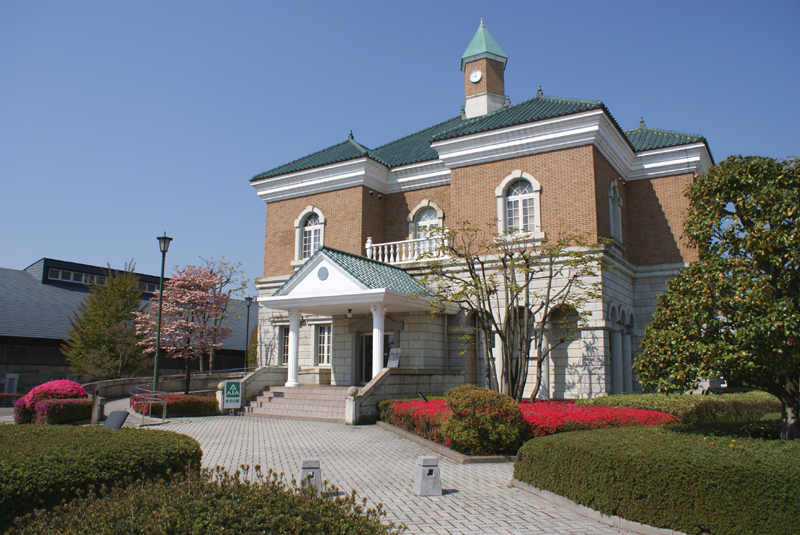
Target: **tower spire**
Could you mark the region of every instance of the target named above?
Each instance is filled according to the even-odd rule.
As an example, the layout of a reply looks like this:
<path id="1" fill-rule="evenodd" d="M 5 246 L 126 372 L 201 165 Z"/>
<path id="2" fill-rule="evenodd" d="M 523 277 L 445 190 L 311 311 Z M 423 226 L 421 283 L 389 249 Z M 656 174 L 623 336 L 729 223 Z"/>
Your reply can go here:
<path id="1" fill-rule="evenodd" d="M 508 58 L 486 28 L 481 14 L 480 25 L 461 59 L 461 70 L 465 76 L 465 103 L 464 107 L 467 118 L 475 117 L 489 114 L 503 107 L 506 101 L 504 86 L 504 71 Z"/>

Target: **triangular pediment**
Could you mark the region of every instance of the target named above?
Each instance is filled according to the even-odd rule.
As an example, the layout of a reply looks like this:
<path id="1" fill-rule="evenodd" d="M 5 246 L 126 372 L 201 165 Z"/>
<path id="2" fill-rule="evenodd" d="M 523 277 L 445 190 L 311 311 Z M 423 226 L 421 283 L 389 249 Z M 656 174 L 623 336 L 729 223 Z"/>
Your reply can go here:
<path id="1" fill-rule="evenodd" d="M 342 267 L 332 260 L 321 251 L 305 263 L 283 287 L 273 295 L 283 297 L 302 297 L 337 294 L 349 294 L 364 291 L 367 287 L 355 278 Z"/>

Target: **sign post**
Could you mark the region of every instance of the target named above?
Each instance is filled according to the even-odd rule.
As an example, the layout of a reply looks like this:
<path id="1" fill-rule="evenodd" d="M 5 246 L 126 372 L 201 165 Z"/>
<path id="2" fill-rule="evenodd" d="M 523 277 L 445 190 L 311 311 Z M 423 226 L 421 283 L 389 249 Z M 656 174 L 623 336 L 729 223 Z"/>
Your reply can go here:
<path id="1" fill-rule="evenodd" d="M 387 367 L 391 368 L 395 368 L 399 366 L 399 362 L 401 351 L 399 347 L 390 349 Z"/>
<path id="2" fill-rule="evenodd" d="M 223 409 L 237 409 L 241 408 L 241 381 L 233 380 L 227 380 L 225 383 L 223 397 Z"/>

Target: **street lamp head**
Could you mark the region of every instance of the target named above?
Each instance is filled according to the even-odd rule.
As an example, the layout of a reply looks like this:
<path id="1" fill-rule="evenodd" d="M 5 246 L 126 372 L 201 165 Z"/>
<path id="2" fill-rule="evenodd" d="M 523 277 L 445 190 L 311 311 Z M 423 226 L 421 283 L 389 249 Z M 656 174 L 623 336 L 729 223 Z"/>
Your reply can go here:
<path id="1" fill-rule="evenodd" d="M 165 232 L 164 236 L 158 237 L 157 238 L 159 242 L 159 247 L 161 252 L 165 254 L 168 251 L 170 243 L 173 239 L 169 237 L 168 238 Z"/>
<path id="2" fill-rule="evenodd" d="M 250 307 L 252 303 L 254 297 L 248 296 L 244 298 L 246 299 L 245 300 L 247 307 Z"/>

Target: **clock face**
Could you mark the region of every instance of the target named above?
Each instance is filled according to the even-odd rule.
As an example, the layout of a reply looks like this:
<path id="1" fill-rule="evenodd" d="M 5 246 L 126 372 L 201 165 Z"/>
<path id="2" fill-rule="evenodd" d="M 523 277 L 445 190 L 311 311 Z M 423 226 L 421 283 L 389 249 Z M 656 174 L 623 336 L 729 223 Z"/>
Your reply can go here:
<path id="1" fill-rule="evenodd" d="M 475 70 L 470 74 L 469 78 L 472 83 L 476 83 L 480 81 L 482 75 L 481 71 L 477 70 Z"/>

